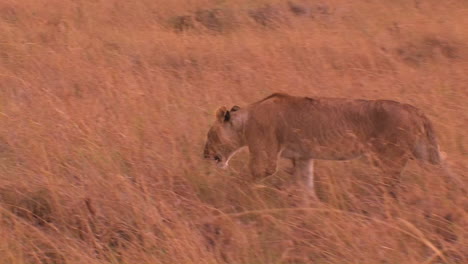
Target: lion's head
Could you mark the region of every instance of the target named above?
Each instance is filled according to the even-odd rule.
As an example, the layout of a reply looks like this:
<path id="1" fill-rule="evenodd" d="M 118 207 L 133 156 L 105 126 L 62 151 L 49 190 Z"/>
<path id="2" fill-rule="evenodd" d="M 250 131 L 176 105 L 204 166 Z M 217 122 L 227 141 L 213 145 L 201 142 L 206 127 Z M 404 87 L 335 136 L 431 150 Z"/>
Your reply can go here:
<path id="1" fill-rule="evenodd" d="M 238 150 L 245 145 L 245 140 L 243 134 L 244 122 L 246 113 L 242 113 L 240 107 L 235 106 L 230 110 L 223 106 L 218 109 L 216 113 L 216 119 L 209 131 L 208 130 L 207 139 L 204 150 L 204 158 L 215 161 L 217 166 L 221 168 L 226 168 L 230 159 L 235 153 Z"/>

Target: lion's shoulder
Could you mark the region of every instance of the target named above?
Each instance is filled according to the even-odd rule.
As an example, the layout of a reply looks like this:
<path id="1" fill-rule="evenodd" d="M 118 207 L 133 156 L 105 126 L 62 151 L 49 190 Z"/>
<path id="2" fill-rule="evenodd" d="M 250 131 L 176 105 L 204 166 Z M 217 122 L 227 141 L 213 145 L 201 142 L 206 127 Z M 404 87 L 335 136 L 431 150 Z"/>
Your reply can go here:
<path id="1" fill-rule="evenodd" d="M 279 92 L 276 92 L 254 103 L 256 105 L 262 104 L 267 102 L 280 103 L 296 103 L 317 101 L 319 98 L 308 97 L 291 95 L 291 94 Z"/>
<path id="2" fill-rule="evenodd" d="M 258 103 L 259 103 L 275 98 L 285 99 L 286 98 L 291 98 L 292 96 L 286 93 L 282 93 L 278 92 L 276 93 L 274 93 L 264 98 L 257 102 Z"/>

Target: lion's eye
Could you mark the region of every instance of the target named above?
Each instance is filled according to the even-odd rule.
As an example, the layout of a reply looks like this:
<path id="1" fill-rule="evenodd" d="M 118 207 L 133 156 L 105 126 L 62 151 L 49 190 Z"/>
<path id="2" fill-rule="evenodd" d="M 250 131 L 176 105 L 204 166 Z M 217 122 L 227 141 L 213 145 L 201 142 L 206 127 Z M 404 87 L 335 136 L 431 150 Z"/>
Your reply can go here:
<path id="1" fill-rule="evenodd" d="M 222 161 L 221 160 L 221 157 L 219 155 L 215 155 L 214 160 L 218 162 Z"/>

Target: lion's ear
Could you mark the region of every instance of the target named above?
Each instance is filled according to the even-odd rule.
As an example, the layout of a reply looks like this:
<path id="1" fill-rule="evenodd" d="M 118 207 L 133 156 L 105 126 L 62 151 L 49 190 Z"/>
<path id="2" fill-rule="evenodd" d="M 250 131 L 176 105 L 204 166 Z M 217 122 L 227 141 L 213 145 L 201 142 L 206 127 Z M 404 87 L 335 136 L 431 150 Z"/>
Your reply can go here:
<path id="1" fill-rule="evenodd" d="M 224 105 L 217 110 L 216 115 L 217 120 L 222 123 L 222 122 L 229 121 L 230 117 L 230 113 Z"/>
<path id="2" fill-rule="evenodd" d="M 230 111 L 232 112 L 240 110 L 240 107 L 236 105 L 232 107 Z"/>

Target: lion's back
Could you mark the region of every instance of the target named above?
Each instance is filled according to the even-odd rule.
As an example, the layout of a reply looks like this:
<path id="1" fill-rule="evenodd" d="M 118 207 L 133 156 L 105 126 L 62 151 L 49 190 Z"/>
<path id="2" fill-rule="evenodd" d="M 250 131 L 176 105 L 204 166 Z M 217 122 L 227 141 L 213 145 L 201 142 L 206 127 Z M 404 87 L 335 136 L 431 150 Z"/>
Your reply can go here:
<path id="1" fill-rule="evenodd" d="M 430 121 L 419 109 L 411 105 L 391 100 L 370 100 L 324 97 L 304 97 L 294 96 L 284 93 L 275 93 L 253 104 L 251 110 L 251 115 L 260 122 L 281 131 L 299 129 L 312 136 L 316 136 L 320 134 L 325 138 L 328 134 L 338 136 L 338 134 L 353 132 L 358 139 L 367 140 L 376 137 L 395 137 L 395 140 L 413 141 L 425 131 L 425 127 Z"/>

